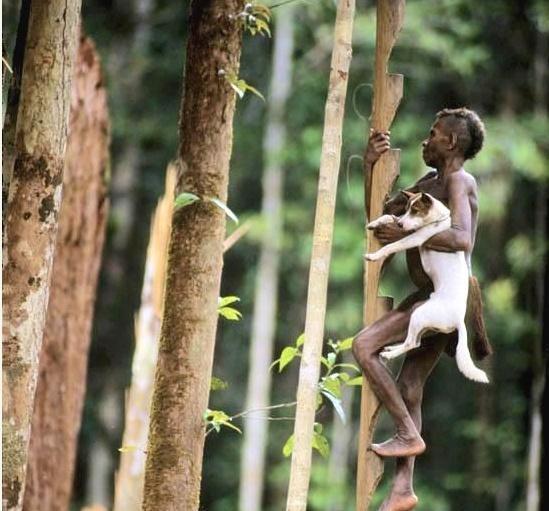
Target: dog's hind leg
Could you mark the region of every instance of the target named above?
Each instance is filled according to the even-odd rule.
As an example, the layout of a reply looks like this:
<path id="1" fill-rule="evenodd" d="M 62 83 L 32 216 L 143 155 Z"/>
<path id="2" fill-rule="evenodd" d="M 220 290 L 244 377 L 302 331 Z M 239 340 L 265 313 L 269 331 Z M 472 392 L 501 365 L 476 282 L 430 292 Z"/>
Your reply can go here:
<path id="1" fill-rule="evenodd" d="M 402 343 L 384 348 L 381 353 L 381 356 L 386 359 L 393 359 L 411 350 L 420 346 L 421 342 L 421 337 L 424 331 L 430 328 L 428 318 L 430 317 L 431 311 L 434 307 L 428 301 L 416 309 L 411 316 L 406 339 Z"/>

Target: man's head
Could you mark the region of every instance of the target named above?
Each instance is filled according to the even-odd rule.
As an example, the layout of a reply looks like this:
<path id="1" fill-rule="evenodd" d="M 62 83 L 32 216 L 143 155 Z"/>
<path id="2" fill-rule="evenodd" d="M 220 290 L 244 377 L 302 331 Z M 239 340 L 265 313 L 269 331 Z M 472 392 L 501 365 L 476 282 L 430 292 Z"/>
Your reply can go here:
<path id="1" fill-rule="evenodd" d="M 423 159 L 428 166 L 439 168 L 449 157 L 458 156 L 465 160 L 472 159 L 481 150 L 484 140 L 485 132 L 484 125 L 476 112 L 463 107 L 455 109 L 445 109 L 437 113 L 434 124 L 431 128 L 429 136 L 423 143 Z"/>

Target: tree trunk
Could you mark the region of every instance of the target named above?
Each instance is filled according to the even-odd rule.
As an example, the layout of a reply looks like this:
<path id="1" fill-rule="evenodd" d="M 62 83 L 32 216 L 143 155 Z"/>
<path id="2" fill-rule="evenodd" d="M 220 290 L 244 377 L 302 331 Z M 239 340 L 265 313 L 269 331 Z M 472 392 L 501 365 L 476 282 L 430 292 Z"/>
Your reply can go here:
<path id="1" fill-rule="evenodd" d="M 132 367 L 132 380 L 126 404 L 125 424 L 119 470 L 116 476 L 114 511 L 131 511 L 140 509 L 142 504 L 146 445 L 149 426 L 149 413 L 153 389 L 154 369 L 156 365 L 162 313 L 162 300 L 165 286 L 166 258 L 170 233 L 170 222 L 172 217 L 176 174 L 176 166 L 168 165 L 165 189 L 165 194 L 159 203 L 153 218 L 145 268 L 140 309 L 136 319 L 136 344 Z"/>
<path id="2" fill-rule="evenodd" d="M 260 409 L 268 406 L 271 382 L 270 362 L 271 364 L 276 324 L 278 290 L 280 245 L 282 234 L 283 173 L 281 157 L 285 145 L 286 131 L 284 120 L 285 109 L 290 90 L 292 76 L 293 32 L 294 6 L 286 6 L 277 17 L 273 58 L 268 115 L 263 144 L 265 157 L 265 168 L 263 179 L 262 215 L 265 227 L 262 242 L 256 282 L 250 352 L 250 363 L 245 410 Z M 253 417 L 246 417 L 244 421 L 239 500 L 240 511 L 260 511 L 264 484 L 264 471 L 268 428 L 267 413 L 259 412 Z"/>
<path id="3" fill-rule="evenodd" d="M 189 40 L 187 47 L 186 76 L 180 122 L 181 145 L 179 149 L 177 193 L 192 192 L 203 199 L 175 212 L 172 219 L 164 309 L 152 405 L 144 488 L 144 510 L 191 511 L 198 508 L 205 427 L 203 416 L 208 403 L 217 321 L 217 305 L 220 287 L 225 220 L 225 213 L 207 198 L 216 198 L 226 203 L 232 139 L 232 124 L 235 105 L 235 93 L 221 72 L 238 74 L 241 45 L 241 24 L 235 16 L 244 5 L 238 0 L 212 0 L 205 2 L 194 0 L 191 5 Z"/>
<path id="4" fill-rule="evenodd" d="M 71 109 L 64 176 L 64 196 L 59 218 L 59 224 L 44 337 L 33 416 L 24 504 L 24 510 L 59 510 L 68 509 L 72 484 L 76 448 L 85 391 L 87 361 L 97 280 L 104 238 L 108 207 L 106 182 L 108 169 L 109 124 L 106 91 L 102 84 L 100 64 L 94 45 L 89 38 L 81 38 L 72 90 Z"/>
<path id="5" fill-rule="evenodd" d="M 53 0 L 46 2 L 34 0 L 31 7 L 23 70 L 15 140 L 15 159 L 7 206 L 6 231 L 7 240 L 5 264 L 3 268 L 3 408 L 3 502 L 6 509 L 20 509 L 24 490 L 31 417 L 38 372 L 38 363 L 44 329 L 62 186 L 62 177 L 66 144 L 72 79 L 80 10 L 80 0 Z"/>
<path id="6" fill-rule="evenodd" d="M 338 4 L 335 27 L 330 77 L 326 105 L 318 190 L 308 290 L 305 329 L 305 341 L 300 365 L 294 438 L 287 506 L 287 511 L 305 511 L 306 507 L 310 476 L 313 430 L 320 372 L 320 363 L 322 352 L 328 281 L 338 176 L 339 172 L 343 121 L 349 69 L 352 52 L 351 40 L 355 5 L 354 0 L 342 0 Z"/>
<path id="7" fill-rule="evenodd" d="M 388 74 L 388 62 L 404 17 L 405 0 L 377 1 L 375 74 L 372 120 L 372 127 L 377 130 L 384 131 L 389 129 L 403 94 L 403 75 Z M 367 511 L 374 492 L 383 474 L 383 461 L 367 447 L 371 444 L 380 407 L 380 403 L 366 378 L 363 378 L 361 401 L 361 408 L 356 490 L 356 511 Z M 366 217 L 370 221 L 381 216 L 384 200 L 390 192 L 398 175 L 400 155 L 399 150 L 391 149 L 382 155 L 370 173 L 365 176 L 365 193 Z M 364 273 L 364 324 L 369 325 L 386 313 L 393 306 L 390 298 L 378 296 L 379 280 L 383 262 L 366 262 Z M 368 253 L 377 250 L 380 244 L 371 231 L 367 231 L 367 241 Z"/>

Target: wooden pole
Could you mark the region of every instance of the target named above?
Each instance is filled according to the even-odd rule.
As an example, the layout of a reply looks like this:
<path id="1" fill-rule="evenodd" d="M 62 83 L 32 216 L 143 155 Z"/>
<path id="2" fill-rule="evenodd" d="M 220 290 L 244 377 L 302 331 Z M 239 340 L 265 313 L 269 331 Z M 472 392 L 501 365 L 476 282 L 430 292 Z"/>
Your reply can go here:
<path id="1" fill-rule="evenodd" d="M 387 73 L 390 55 L 403 21 L 405 0 L 378 0 L 377 9 L 376 47 L 372 125 L 375 130 L 389 130 L 402 96 L 403 88 L 403 75 Z M 356 511 L 367 511 L 374 491 L 383 473 L 383 463 L 377 455 L 367 449 L 371 443 L 380 405 L 365 377 L 362 388 L 359 448 L 357 474 Z M 379 217 L 382 213 L 384 202 L 391 190 L 399 172 L 400 150 L 392 149 L 382 155 L 370 173 L 365 175 L 366 193 L 366 215 L 369 220 Z M 382 266 L 382 262 L 369 262 L 365 264 L 364 281 L 364 294 L 365 298 L 364 321 L 365 326 L 371 324 L 393 306 L 390 298 L 378 296 L 378 287 Z M 366 231 L 368 252 L 375 251 L 381 246 L 370 231 Z"/>
<path id="2" fill-rule="evenodd" d="M 339 0 L 336 17 L 330 76 L 326 104 L 314 230 L 308 289 L 307 305 L 305 325 L 305 339 L 299 374 L 296 414 L 294 430 L 294 448 L 292 456 L 286 511 L 306 511 L 310 476 L 313 432 L 317 399 L 323 341 L 329 270 L 331 254 L 333 227 L 342 138 L 342 127 L 352 49 L 351 44 L 355 5 L 355 0 Z"/>

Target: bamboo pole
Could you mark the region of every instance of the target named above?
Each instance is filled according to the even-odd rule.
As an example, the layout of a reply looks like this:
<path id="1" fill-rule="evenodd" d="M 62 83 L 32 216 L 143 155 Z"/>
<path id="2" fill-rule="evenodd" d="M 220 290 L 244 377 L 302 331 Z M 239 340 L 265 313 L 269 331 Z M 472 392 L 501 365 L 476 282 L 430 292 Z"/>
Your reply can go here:
<path id="1" fill-rule="evenodd" d="M 372 126 L 375 130 L 389 130 L 402 96 L 403 88 L 403 75 L 387 73 L 390 55 L 403 22 L 405 0 L 377 0 L 376 48 Z M 380 458 L 367 448 L 371 443 L 380 405 L 366 378 L 364 378 L 362 390 L 359 446 L 357 474 L 356 511 L 366 511 L 383 473 L 383 464 Z M 391 149 L 382 155 L 369 174 L 365 175 L 366 191 L 366 219 L 374 219 L 382 215 L 383 203 L 391 190 L 399 172 L 400 150 Z M 378 296 L 378 288 L 382 266 L 382 262 L 369 262 L 365 264 L 364 281 L 364 294 L 365 298 L 364 319 L 365 325 L 369 325 L 383 315 L 392 305 L 392 299 Z M 381 246 L 370 231 L 366 231 L 368 252 L 375 251 Z"/>
<path id="2" fill-rule="evenodd" d="M 305 339 L 299 374 L 296 415 L 294 430 L 294 449 L 292 454 L 290 478 L 286 511 L 305 511 L 307 502 L 312 454 L 311 451 L 323 339 L 329 269 L 330 261 L 337 186 L 342 138 L 342 127 L 352 49 L 351 45 L 355 0 L 340 0 L 338 4 L 335 26 L 331 68 L 326 106 L 313 241 L 308 290 L 305 329 Z"/>

